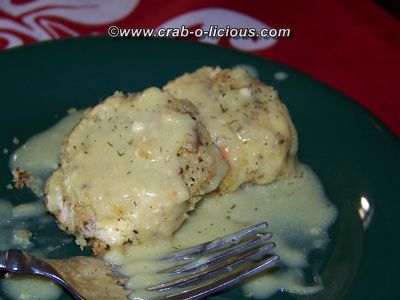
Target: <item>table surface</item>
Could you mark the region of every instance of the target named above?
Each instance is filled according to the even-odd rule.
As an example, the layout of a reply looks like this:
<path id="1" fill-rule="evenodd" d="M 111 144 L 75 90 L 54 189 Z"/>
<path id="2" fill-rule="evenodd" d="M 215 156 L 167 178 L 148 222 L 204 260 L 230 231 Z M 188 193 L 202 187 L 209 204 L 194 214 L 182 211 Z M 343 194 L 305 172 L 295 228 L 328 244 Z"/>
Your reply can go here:
<path id="1" fill-rule="evenodd" d="M 344 93 L 370 111 L 388 126 L 394 134 L 400 137 L 400 90 L 397 85 L 400 78 L 400 22 L 371 0 L 311 0 L 304 2 L 286 0 L 276 1 L 266 1 L 258 0 L 250 2 L 232 1 L 191 0 L 187 1 L 172 0 L 168 1 L 118 0 L 114 1 L 100 0 L 50 0 L 18 1 L 6 0 L 0 2 L 0 51 L 46 40 L 93 35 L 106 35 L 110 26 L 115 25 L 121 28 L 179 28 L 183 25 L 194 30 L 198 28 L 207 29 L 213 24 L 221 28 L 254 28 L 259 31 L 264 28 L 290 29 L 290 36 L 274 39 L 243 39 L 223 38 L 197 39 L 201 42 L 207 42 L 235 48 L 285 64 L 311 76 Z"/>

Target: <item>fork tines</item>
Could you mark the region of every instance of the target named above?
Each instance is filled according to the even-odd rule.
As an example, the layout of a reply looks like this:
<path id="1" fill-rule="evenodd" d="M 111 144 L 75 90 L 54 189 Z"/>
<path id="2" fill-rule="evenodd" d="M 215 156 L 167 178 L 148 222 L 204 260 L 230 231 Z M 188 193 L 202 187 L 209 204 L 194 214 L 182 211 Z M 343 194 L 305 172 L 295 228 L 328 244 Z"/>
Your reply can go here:
<path id="1" fill-rule="evenodd" d="M 251 276 L 274 266 L 279 259 L 277 255 L 270 254 L 275 247 L 275 243 L 269 241 L 273 234 L 264 231 L 268 227 L 267 223 L 264 222 L 247 228 L 233 234 L 222 237 L 212 241 L 179 251 L 168 254 L 158 258 L 162 260 L 176 261 L 178 265 L 161 270 L 159 273 L 170 275 L 171 279 L 163 283 L 148 287 L 146 290 L 150 292 L 157 292 L 163 295 L 159 296 L 150 299 L 199 299 L 217 291 L 227 288 L 238 283 Z"/>

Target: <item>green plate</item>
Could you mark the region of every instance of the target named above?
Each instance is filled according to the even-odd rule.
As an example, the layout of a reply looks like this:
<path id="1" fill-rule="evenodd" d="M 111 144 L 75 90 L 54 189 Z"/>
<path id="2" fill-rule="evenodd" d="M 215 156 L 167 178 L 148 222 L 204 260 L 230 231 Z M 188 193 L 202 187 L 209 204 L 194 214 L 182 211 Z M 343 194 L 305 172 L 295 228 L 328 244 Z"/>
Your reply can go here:
<path id="1" fill-rule="evenodd" d="M 325 285 L 324 291 L 306 299 L 395 299 L 398 292 L 396 275 L 399 269 L 397 251 L 400 245 L 396 220 L 400 207 L 397 189 L 400 183 L 400 143 L 378 120 L 345 96 L 313 79 L 285 66 L 229 49 L 185 41 L 169 40 L 131 40 L 100 38 L 84 38 L 45 43 L 6 51 L 0 54 L 0 95 L 1 103 L 0 116 L 1 148 L 15 149 L 12 142 L 14 135 L 22 141 L 52 125 L 57 116 L 63 116 L 70 107 L 84 108 L 97 102 L 117 90 L 128 91 L 141 90 L 149 86 L 161 86 L 170 79 L 204 65 L 219 65 L 223 67 L 231 67 L 238 64 L 248 64 L 257 68 L 261 80 L 274 86 L 289 109 L 299 133 L 300 147 L 299 159 L 313 168 L 322 180 L 328 196 L 335 204 L 339 211 L 338 219 L 332 230 L 332 240 L 325 256 L 325 261 L 321 267 Z M 10 181 L 11 177 L 8 171 L 8 156 L 0 154 L 0 198 L 7 198 L 17 203 L 33 199 L 29 191 L 9 191 L 5 187 Z M 359 216 L 360 198 L 365 197 L 375 212 L 369 227 L 365 229 Z M 211 298 L 214 299 L 245 299 L 238 288 Z M 79 254 L 78 246 L 69 245 L 59 250 L 56 255 L 62 257 Z M 52 223 L 48 228 L 33 237 L 63 235 Z M 278 293 L 273 299 L 301 299 L 282 293 Z M 273 75 L 277 72 L 284 72 L 289 76 L 284 80 L 276 80 Z M 69 299 L 67 295 L 63 295 L 63 299 Z"/>

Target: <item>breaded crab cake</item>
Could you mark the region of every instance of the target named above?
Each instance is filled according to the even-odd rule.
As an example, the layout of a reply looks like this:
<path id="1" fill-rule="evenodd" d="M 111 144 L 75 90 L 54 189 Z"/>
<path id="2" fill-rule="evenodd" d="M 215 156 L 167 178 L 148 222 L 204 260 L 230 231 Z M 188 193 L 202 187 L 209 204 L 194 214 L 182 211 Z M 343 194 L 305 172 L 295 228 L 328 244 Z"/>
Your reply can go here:
<path id="1" fill-rule="evenodd" d="M 91 245 L 95 252 L 99 253 L 110 247 L 119 247 L 127 243 L 138 243 L 155 238 L 167 238 L 180 226 L 201 196 L 217 188 L 227 171 L 228 167 L 204 126 L 198 121 L 196 108 L 189 101 L 178 100 L 167 92 L 154 88 L 150 88 L 141 93 L 126 95 L 118 92 L 93 108 L 87 110 L 81 120 L 72 131 L 62 146 L 60 157 L 60 166 L 46 182 L 46 207 L 56 218 L 61 228 L 77 237 L 77 244 L 82 246 Z"/>
<path id="2" fill-rule="evenodd" d="M 244 183 L 266 184 L 280 178 L 294 173 L 298 144 L 296 131 L 293 125 L 286 107 L 279 99 L 276 90 L 253 78 L 243 69 L 227 69 L 204 67 L 192 73 L 183 75 L 167 84 L 164 89 L 179 99 L 188 99 L 196 105 L 199 111 L 201 121 L 206 127 L 225 158 L 229 161 L 230 169 L 227 175 L 223 180 L 220 187 L 222 193 L 232 192 Z"/>

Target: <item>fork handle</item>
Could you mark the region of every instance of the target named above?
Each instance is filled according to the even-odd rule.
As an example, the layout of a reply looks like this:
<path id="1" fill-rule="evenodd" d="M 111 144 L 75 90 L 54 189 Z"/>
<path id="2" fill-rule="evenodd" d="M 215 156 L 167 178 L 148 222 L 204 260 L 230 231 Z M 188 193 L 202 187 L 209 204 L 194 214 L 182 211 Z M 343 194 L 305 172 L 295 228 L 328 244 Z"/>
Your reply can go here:
<path id="1" fill-rule="evenodd" d="M 46 276 L 50 273 L 58 275 L 57 271 L 44 261 L 40 259 L 31 256 L 25 252 L 19 249 L 8 249 L 10 250 L 0 251 L 0 270 L 3 270 L 14 273 L 24 273 L 36 275 L 41 275 Z"/>
<path id="2" fill-rule="evenodd" d="M 57 283 L 61 285 L 77 300 L 85 300 L 85 298 L 81 297 L 60 275 L 51 265 L 44 260 L 30 255 L 27 253 L 19 249 L 10 249 L 8 250 L 0 251 L 0 271 L 5 271 L 13 273 L 22 274 L 29 274 L 42 276 L 48 278 Z"/>
<path id="3" fill-rule="evenodd" d="M 31 273 L 30 262 L 29 256 L 25 253 L 22 251 L 18 249 L 8 249 L 10 250 L 0 251 L 0 270 L 9 271 L 9 272 L 18 273 Z"/>

